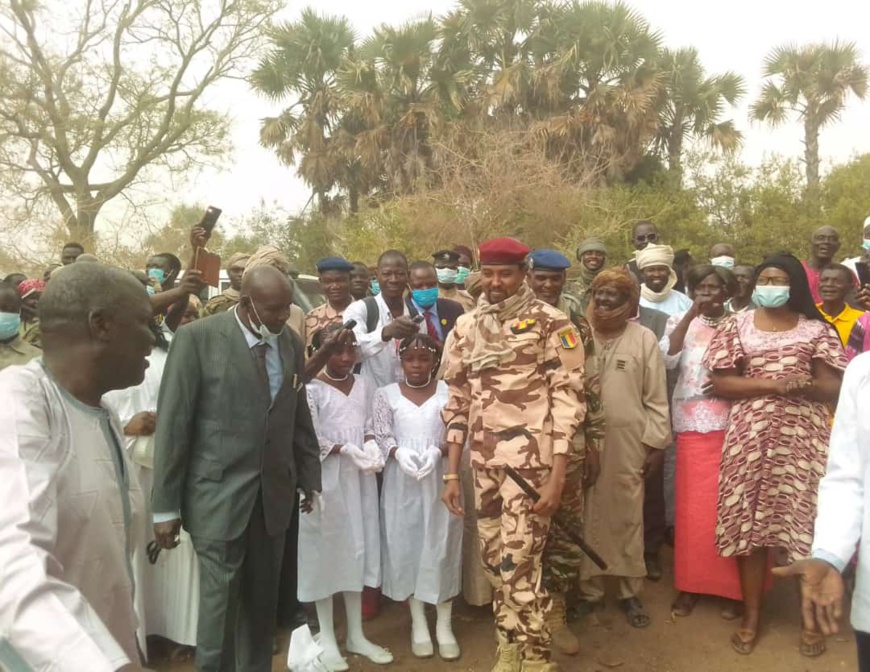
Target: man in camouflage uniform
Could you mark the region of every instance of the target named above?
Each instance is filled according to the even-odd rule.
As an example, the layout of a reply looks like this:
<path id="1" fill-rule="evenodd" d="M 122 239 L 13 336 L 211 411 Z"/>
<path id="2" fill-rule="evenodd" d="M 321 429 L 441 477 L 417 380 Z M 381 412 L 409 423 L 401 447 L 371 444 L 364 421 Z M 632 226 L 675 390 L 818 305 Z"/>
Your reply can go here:
<path id="1" fill-rule="evenodd" d="M 584 502 L 583 488 L 593 486 L 600 470 L 600 456 L 604 435 L 604 417 L 597 360 L 594 354 L 594 341 L 591 326 L 581 314 L 577 300 L 564 292 L 568 269 L 571 265 L 569 259 L 555 250 L 537 250 L 529 256 L 529 285 L 539 299 L 555 307 L 570 318 L 578 333 L 585 353 L 585 370 L 584 391 L 586 402 L 586 415 L 582 428 L 574 437 L 574 451 L 569 458 L 565 486 L 558 514 L 574 531 L 582 531 Z M 565 599 L 567 593 L 578 586 L 583 555 L 582 550 L 559 527 L 551 526 L 543 558 L 543 584 L 551 594 L 553 606 L 547 620 L 555 648 L 568 655 L 576 655 L 580 650 L 580 644 L 575 635 L 567 628 Z"/>
<path id="2" fill-rule="evenodd" d="M 248 253 L 235 253 L 230 258 L 226 268 L 229 279 L 230 285 L 223 293 L 209 300 L 201 311 L 202 317 L 205 317 L 227 311 L 237 305 L 240 299 L 240 293 L 242 277 L 247 263 L 250 257 Z"/>
<path id="3" fill-rule="evenodd" d="M 542 558 L 552 515 L 559 507 L 573 438 L 585 415 L 584 386 L 584 352 L 577 332 L 564 314 L 536 298 L 525 280 L 527 247 L 513 239 L 501 238 L 480 245 L 481 279 L 484 291 L 475 312 L 459 317 L 446 351 L 445 380 L 449 387 L 449 398 L 443 413 L 449 457 L 443 500 L 453 514 L 461 515 L 459 472 L 461 452 L 469 438 L 482 561 L 494 589 L 493 605 L 499 640 L 498 660 L 492 672 L 555 672 L 559 667 L 550 661 L 550 639 L 545 620 L 552 601 L 542 584 Z M 541 495 L 537 505 L 507 476 L 504 466 L 513 466 Z"/>
<path id="4" fill-rule="evenodd" d="M 340 257 L 328 257 L 317 261 L 316 266 L 321 287 L 326 298 L 326 303 L 312 309 L 305 317 L 306 345 L 310 351 L 311 342 L 315 333 L 334 324 L 343 324 L 343 313 L 353 300 L 351 293 L 351 273 L 355 268 L 353 264 Z"/>

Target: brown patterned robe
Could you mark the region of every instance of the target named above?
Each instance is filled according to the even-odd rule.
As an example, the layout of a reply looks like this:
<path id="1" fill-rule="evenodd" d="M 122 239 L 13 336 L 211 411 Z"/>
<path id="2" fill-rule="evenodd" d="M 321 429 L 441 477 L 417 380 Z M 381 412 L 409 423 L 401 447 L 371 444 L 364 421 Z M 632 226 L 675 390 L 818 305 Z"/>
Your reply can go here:
<path id="1" fill-rule="evenodd" d="M 825 472 L 832 411 L 827 404 L 799 397 L 765 395 L 733 402 L 723 450 L 719 481 L 717 540 L 720 555 L 724 557 L 747 555 L 755 548 L 778 547 L 786 549 L 791 561 L 810 555 L 819 481 Z M 802 317 L 795 329 L 785 332 L 762 332 L 754 327 L 754 311 L 730 317 L 721 323 L 708 349 L 703 363 L 711 370 L 737 369 L 743 376 L 776 380 L 799 375 L 812 375 L 812 360 L 819 359 L 837 370 L 844 370 L 847 362 L 838 335 L 828 324 Z"/>

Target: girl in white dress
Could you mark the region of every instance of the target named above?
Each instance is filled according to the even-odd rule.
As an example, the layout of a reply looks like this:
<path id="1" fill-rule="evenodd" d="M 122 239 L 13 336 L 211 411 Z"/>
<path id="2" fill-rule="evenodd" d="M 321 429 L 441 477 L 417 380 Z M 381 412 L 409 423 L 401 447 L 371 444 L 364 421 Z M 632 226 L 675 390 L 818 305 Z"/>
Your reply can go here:
<path id="1" fill-rule="evenodd" d="M 303 602 L 315 602 L 320 628 L 320 643 L 324 651 L 322 661 L 333 671 L 349 670 L 348 663 L 340 653 L 334 632 L 333 595 L 343 593 L 347 616 L 347 652 L 361 655 L 378 664 L 388 664 L 394 659 L 389 651 L 368 641 L 363 633 L 361 596 L 364 586 L 379 587 L 381 582 L 379 523 L 376 473 L 383 468 L 383 459 L 367 427 L 370 414 L 371 391 L 365 380 L 352 374 L 357 355 L 355 343 L 334 352 L 328 361 L 324 371 L 307 386 L 308 401 L 321 449 L 322 499 L 312 512 L 300 517 L 298 552 L 298 599 Z M 327 335 L 341 327 L 337 325 L 316 332 L 311 344 L 319 350 Z"/>
<path id="2" fill-rule="evenodd" d="M 439 358 L 436 343 L 426 334 L 417 334 L 402 341 L 399 351 L 405 382 L 387 385 L 376 392 L 373 404 L 373 419 L 375 436 L 386 461 L 381 502 L 383 594 L 396 601 L 408 600 L 412 618 L 412 653 L 418 657 L 432 657 L 434 649 L 425 615 L 425 604 L 435 604 L 437 613 L 436 632 L 440 658 L 455 661 L 461 653 L 452 629 L 451 616 L 452 599 L 461 591 L 462 519 L 451 515 L 440 500 L 444 470 L 444 457 L 441 447 L 444 435 L 441 412 L 448 399 L 448 386 L 434 377 Z"/>

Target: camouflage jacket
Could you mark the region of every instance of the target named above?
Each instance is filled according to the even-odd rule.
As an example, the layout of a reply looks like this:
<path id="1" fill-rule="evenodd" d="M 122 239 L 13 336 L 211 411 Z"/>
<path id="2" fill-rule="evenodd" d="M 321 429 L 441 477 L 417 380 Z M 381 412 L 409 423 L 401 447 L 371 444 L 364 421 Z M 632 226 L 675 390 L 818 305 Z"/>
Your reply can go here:
<path id="1" fill-rule="evenodd" d="M 579 310 L 579 305 L 575 303 L 574 298 L 563 295 L 556 307 L 570 317 L 578 333 L 585 352 L 585 372 L 584 391 L 586 402 L 586 414 L 582 429 L 575 437 L 574 444 L 579 455 L 584 456 L 588 449 L 600 453 L 604 443 L 605 419 L 601 398 L 600 371 L 595 349 L 592 327 Z"/>
<path id="2" fill-rule="evenodd" d="M 572 440 L 585 415 L 584 384 L 584 349 L 574 328 L 564 313 L 536 299 L 519 319 L 503 322 L 501 333 L 513 353 L 501 365 L 475 372 L 463 362 L 463 352 L 471 352 L 476 334 L 476 311 L 460 316 L 446 345 L 444 378 L 449 387 L 449 399 L 442 413 L 448 442 L 463 444 L 470 438 L 471 464 L 478 468 L 509 465 L 519 469 L 537 469 L 551 466 L 553 454 L 569 454 L 573 452 Z"/>
<path id="3" fill-rule="evenodd" d="M 318 331 L 327 327 L 333 324 L 342 324 L 342 312 L 337 311 L 326 303 L 312 309 L 305 317 L 306 345 L 310 347 L 314 334 Z"/>
<path id="4" fill-rule="evenodd" d="M 238 302 L 230 298 L 223 294 L 211 298 L 201 310 L 201 317 L 206 317 L 228 311 L 234 307 Z"/>
<path id="5" fill-rule="evenodd" d="M 450 289 L 446 289 L 439 287 L 438 298 L 451 300 L 460 304 L 465 312 L 469 312 L 474 309 L 476 303 L 474 299 L 467 291 L 458 289 L 454 287 Z"/>

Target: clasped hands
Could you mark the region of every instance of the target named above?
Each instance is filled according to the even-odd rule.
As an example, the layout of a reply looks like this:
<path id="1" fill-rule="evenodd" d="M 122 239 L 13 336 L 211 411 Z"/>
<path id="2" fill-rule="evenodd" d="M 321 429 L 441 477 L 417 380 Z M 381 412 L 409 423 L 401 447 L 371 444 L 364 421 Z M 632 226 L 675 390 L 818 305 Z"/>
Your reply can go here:
<path id="1" fill-rule="evenodd" d="M 377 473 L 383 470 L 385 464 L 383 456 L 377 443 L 373 440 L 369 440 L 364 443 L 362 448 L 353 444 L 346 444 L 340 448 L 341 455 L 345 455 L 351 459 L 360 471 L 367 473 Z"/>
<path id="2" fill-rule="evenodd" d="M 438 463 L 442 459 L 443 454 L 440 448 L 433 446 L 429 446 L 420 453 L 410 448 L 404 447 L 396 448 L 394 456 L 400 467 L 404 473 L 418 481 L 422 480 L 432 473 Z"/>

